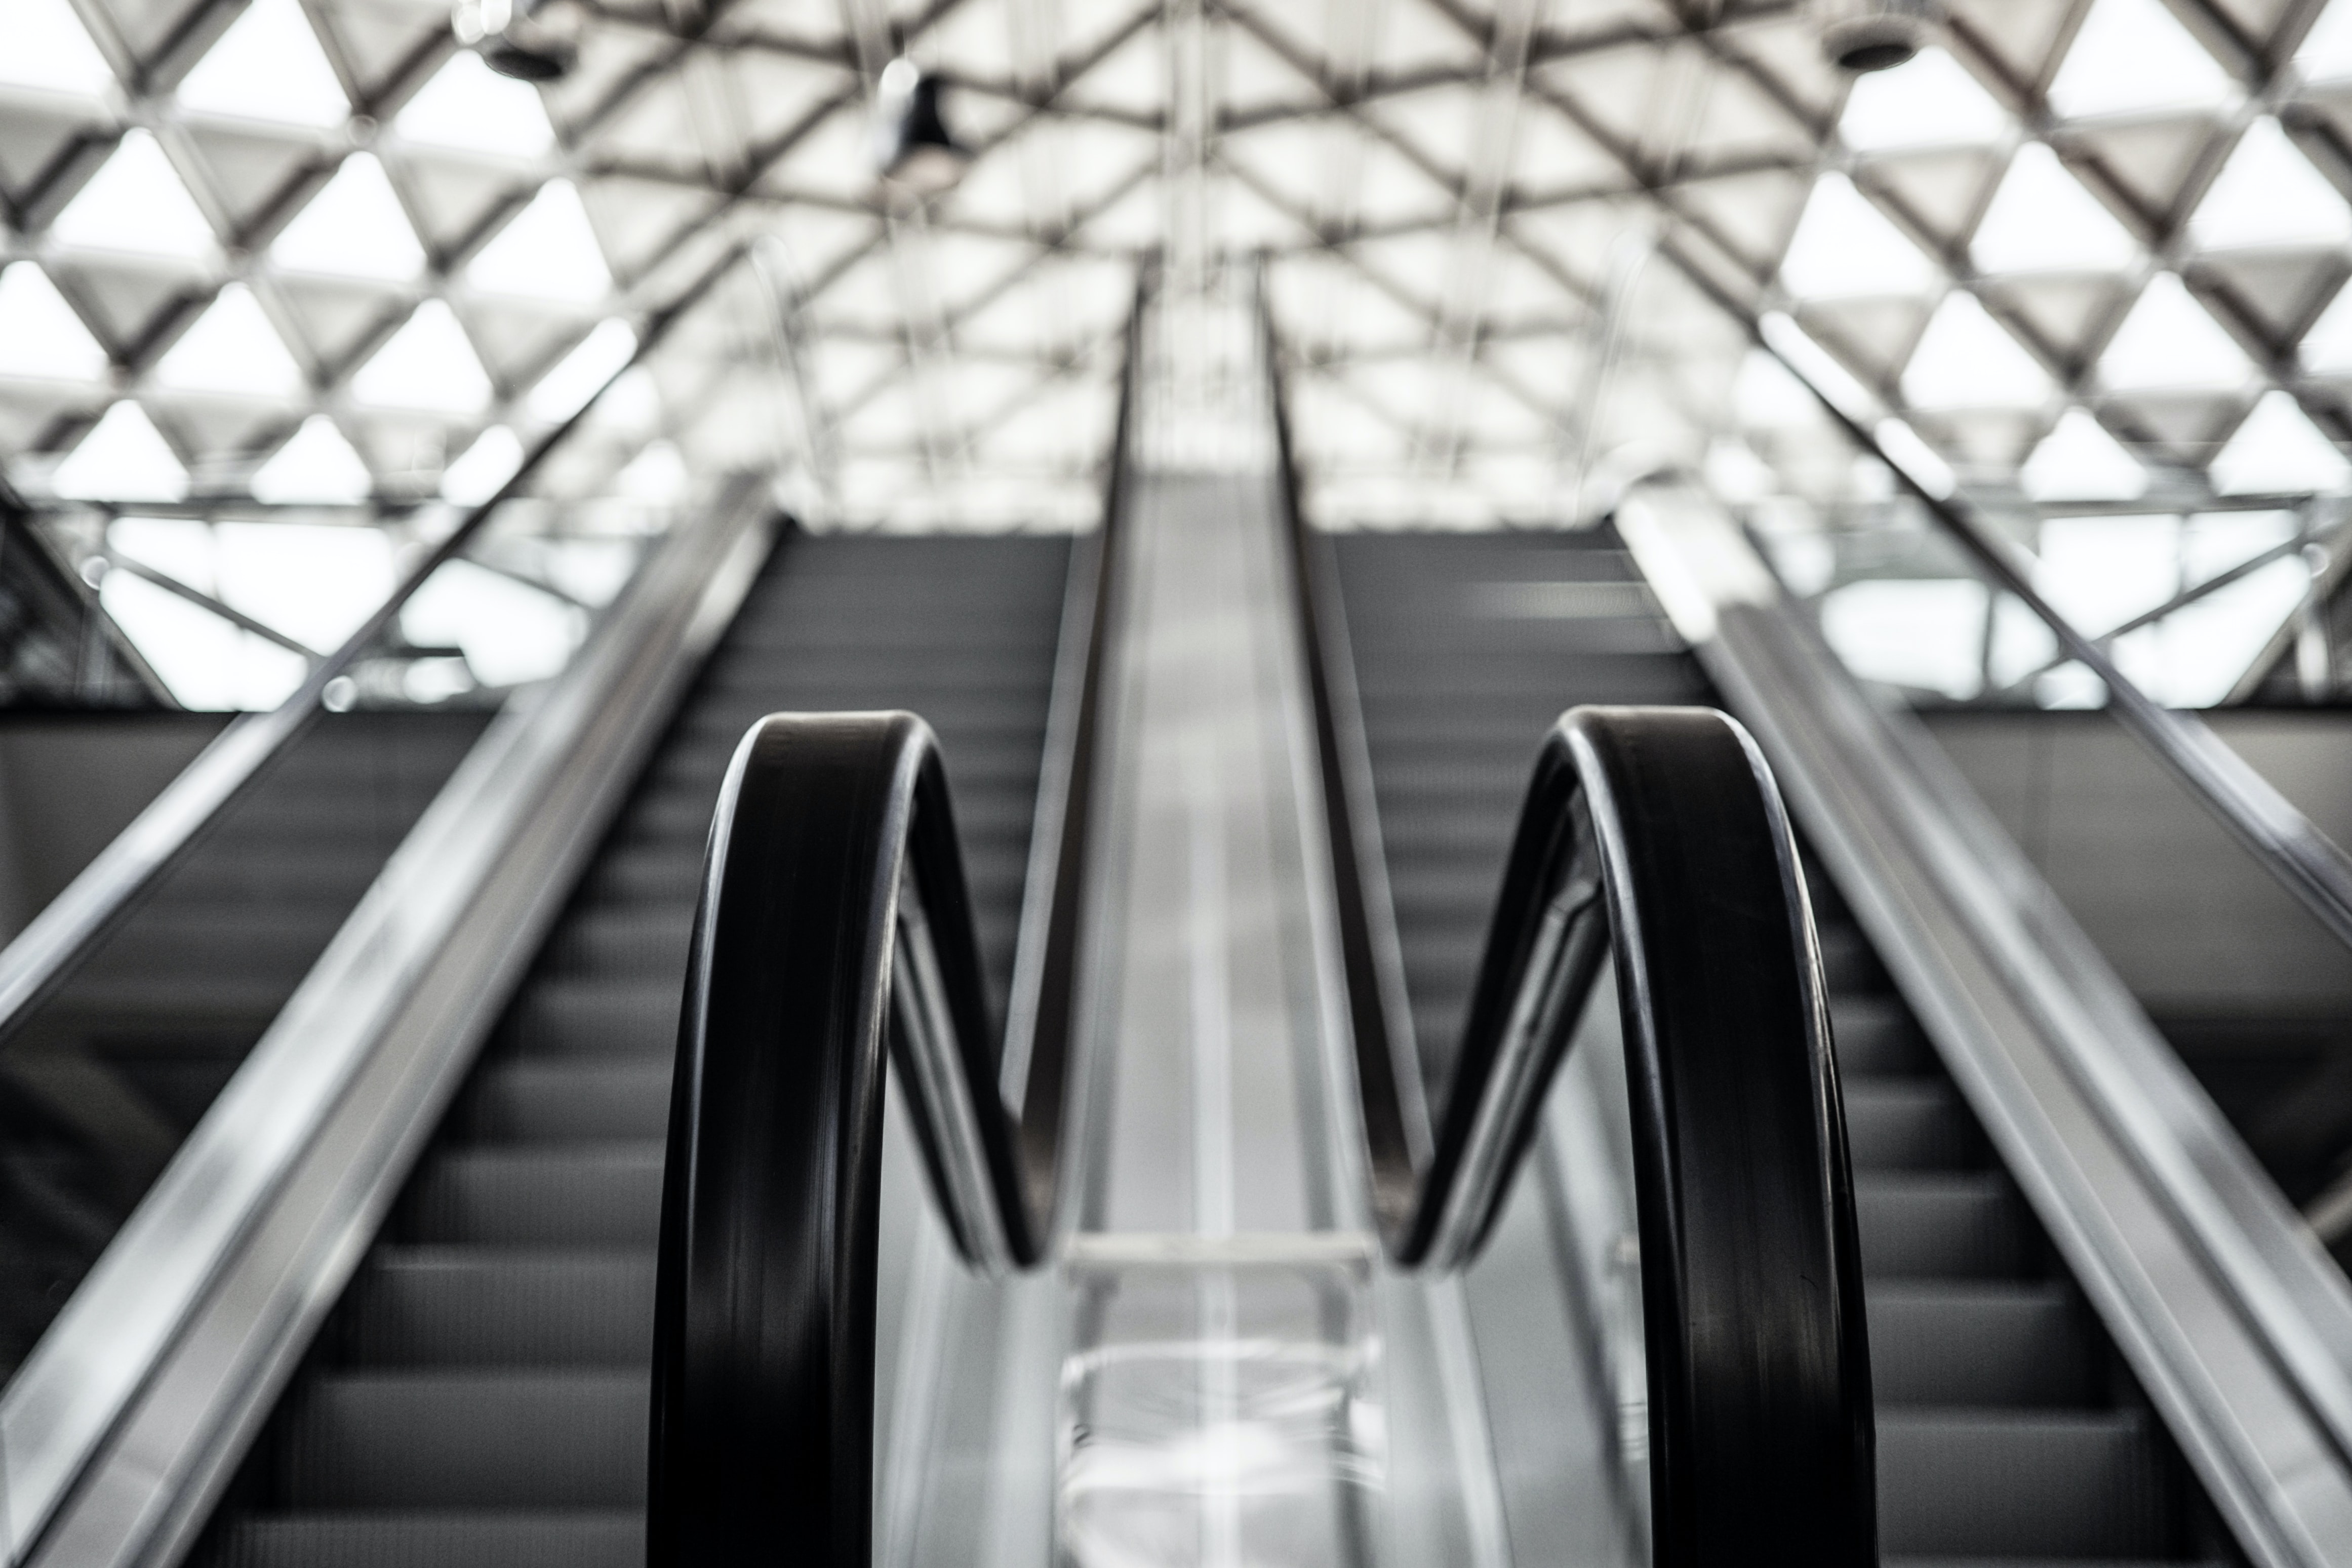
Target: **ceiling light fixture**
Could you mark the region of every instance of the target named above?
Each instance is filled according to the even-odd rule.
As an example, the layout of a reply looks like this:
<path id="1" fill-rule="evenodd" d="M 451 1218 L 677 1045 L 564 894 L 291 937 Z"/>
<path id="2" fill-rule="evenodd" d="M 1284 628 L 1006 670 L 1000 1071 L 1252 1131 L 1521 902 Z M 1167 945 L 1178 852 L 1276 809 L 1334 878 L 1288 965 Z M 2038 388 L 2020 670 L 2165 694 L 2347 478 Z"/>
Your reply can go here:
<path id="1" fill-rule="evenodd" d="M 920 69 L 911 59 L 901 57 L 891 61 L 881 72 L 876 103 L 876 158 L 883 180 L 920 199 L 940 194 L 961 181 L 973 154 L 953 139 L 941 118 L 939 78 Z"/>
<path id="2" fill-rule="evenodd" d="M 1908 63 L 1930 40 L 1940 11 L 1936 0 L 1828 0 L 1821 6 L 1822 47 L 1832 61 L 1841 68 L 1857 74 L 1889 69 Z"/>
<path id="3" fill-rule="evenodd" d="M 476 51 L 495 72 L 527 82 L 547 82 L 560 79 L 570 72 L 578 54 L 574 40 L 531 16 L 534 0 L 457 0 L 452 12 L 452 29 L 460 45 Z"/>

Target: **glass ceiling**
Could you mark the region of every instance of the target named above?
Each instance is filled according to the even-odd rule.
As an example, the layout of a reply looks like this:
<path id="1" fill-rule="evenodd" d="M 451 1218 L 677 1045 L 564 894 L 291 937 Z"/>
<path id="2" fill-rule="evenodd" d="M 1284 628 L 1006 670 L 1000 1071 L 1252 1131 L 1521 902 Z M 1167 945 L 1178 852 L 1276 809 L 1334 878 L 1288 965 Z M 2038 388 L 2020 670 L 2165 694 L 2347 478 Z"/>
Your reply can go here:
<path id="1" fill-rule="evenodd" d="M 1700 476 L 1768 533 L 1794 507 L 1828 518 L 1886 493 L 1781 361 L 1882 411 L 1881 435 L 2003 516 L 2029 544 L 2054 514 L 2162 513 L 2173 558 L 2206 508 L 2289 507 L 2347 488 L 2352 321 L 2352 0 L 1952 0 L 1944 46 L 1855 86 L 1822 60 L 1815 19 L 1797 5 L 1552 0 L 553 0 L 541 16 L 579 31 L 578 68 L 545 90 L 500 78 L 456 45 L 443 0 L 0 0 L 0 465 L 27 501 L 247 517 L 476 501 L 630 356 L 663 307 L 699 299 L 534 485 L 550 502 L 677 497 L 717 474 L 759 469 L 817 527 L 1074 528 L 1092 522 L 1138 256 L 1157 250 L 1170 288 L 1207 296 L 1237 263 L 1265 255 L 1310 511 L 1330 526 L 1539 524 L 1591 511 L 1633 477 L 1668 468 Z M 950 126 L 977 155 L 961 184 L 928 204 L 887 198 L 871 163 L 870 81 L 901 50 L 944 79 Z M 1174 332 L 1154 371 L 1221 396 Z"/>

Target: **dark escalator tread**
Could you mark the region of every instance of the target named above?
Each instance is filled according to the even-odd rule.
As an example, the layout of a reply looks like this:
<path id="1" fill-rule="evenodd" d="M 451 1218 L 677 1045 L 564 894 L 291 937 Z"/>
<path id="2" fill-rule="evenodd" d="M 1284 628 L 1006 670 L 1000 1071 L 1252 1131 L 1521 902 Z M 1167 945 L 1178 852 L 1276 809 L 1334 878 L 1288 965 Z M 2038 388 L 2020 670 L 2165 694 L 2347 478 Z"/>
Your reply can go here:
<path id="1" fill-rule="evenodd" d="M 2063 1288 L 2044 1282 L 1965 1284 L 1947 1280 L 1908 1283 L 1881 1279 L 1872 1286 L 1867 1304 L 1875 1398 L 1881 1406 L 2085 1406 L 2096 1399 L 2092 1356 L 2074 1305 Z"/>
<path id="2" fill-rule="evenodd" d="M 224 1535 L 213 1563 L 219 1568 L 643 1568 L 645 1525 L 641 1513 L 625 1510 L 446 1511 L 322 1511 L 242 1519 Z"/>
<path id="3" fill-rule="evenodd" d="M 343 1355 L 362 1366 L 637 1366 L 650 1343 L 654 1291 L 653 1260 L 641 1249 L 541 1253 L 467 1247 L 381 1248 L 346 1298 Z"/>
<path id="4" fill-rule="evenodd" d="M 2020 1414 L 1887 1411 L 1878 1418 L 1881 1547 L 1892 1555 L 1926 1550 L 1949 1555 L 2141 1558 L 2165 1554 L 2175 1535 L 2166 1477 L 2138 1414 L 2120 1412 L 2041 1412 Z"/>
<path id="5" fill-rule="evenodd" d="M 653 1246 L 657 1236 L 664 1149 L 659 1143 L 612 1144 L 446 1150 L 431 1157 L 408 1201 L 401 1229 L 418 1242 L 499 1246 Z"/>
<path id="6" fill-rule="evenodd" d="M 2020 1276 L 2029 1264 L 2025 1233 L 2004 1178 L 1992 1173 L 1909 1172 L 1874 1173 L 1865 1169 L 1855 1176 L 1855 1197 L 1865 1274 L 1873 1278 L 1995 1279 Z"/>

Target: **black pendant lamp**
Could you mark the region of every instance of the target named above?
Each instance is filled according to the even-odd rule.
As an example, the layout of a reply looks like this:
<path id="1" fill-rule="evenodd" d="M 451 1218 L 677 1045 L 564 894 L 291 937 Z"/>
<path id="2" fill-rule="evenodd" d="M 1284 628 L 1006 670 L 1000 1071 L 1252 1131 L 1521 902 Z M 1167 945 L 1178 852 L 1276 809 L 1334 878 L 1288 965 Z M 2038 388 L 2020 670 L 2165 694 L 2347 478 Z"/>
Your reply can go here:
<path id="1" fill-rule="evenodd" d="M 880 74 L 876 106 L 876 153 L 878 171 L 886 183 L 910 195 L 924 199 L 941 193 L 960 181 L 971 161 L 971 153 L 950 136 L 940 112 L 940 81 L 902 56 L 891 61 Z"/>
<path id="2" fill-rule="evenodd" d="M 1858 74 L 1892 68 L 1908 62 L 1931 38 L 1940 14 L 1937 0 L 1830 0 L 1822 5 L 1822 46 L 1832 62 L 1844 70 Z"/>
<path id="3" fill-rule="evenodd" d="M 452 28 L 460 45 L 476 51 L 493 70 L 509 77 L 536 84 L 556 80 L 568 74 L 577 57 L 574 41 L 530 16 L 534 0 L 456 0 L 452 14 Z"/>

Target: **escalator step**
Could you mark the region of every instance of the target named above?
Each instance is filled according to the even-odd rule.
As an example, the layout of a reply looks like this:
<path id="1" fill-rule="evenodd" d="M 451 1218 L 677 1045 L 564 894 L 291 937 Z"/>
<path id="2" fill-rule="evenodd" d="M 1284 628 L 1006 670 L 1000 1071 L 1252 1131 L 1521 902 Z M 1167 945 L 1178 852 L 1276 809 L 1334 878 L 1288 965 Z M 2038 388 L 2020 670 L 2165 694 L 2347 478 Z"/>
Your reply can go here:
<path id="1" fill-rule="evenodd" d="M 635 1368 L 644 1363 L 651 1339 L 655 1270 L 652 1254 L 641 1251 L 547 1255 L 474 1248 L 393 1248 L 381 1250 L 353 1284 L 344 1327 L 346 1354 L 359 1365 L 551 1367 L 590 1365 Z"/>
<path id="2" fill-rule="evenodd" d="M 317 1377 L 303 1392 L 285 1446 L 285 1486 L 306 1501 L 322 1508 L 539 1508 L 642 1506 L 646 1458 L 647 1375 L 636 1368 L 628 1372 L 349 1373 Z"/>
<path id="3" fill-rule="evenodd" d="M 1949 1083 L 1937 1078 L 1857 1077 L 1843 1086 L 1851 1159 L 1857 1170 L 1957 1168 L 1976 1163 L 1981 1143 L 1974 1124 Z"/>
<path id="4" fill-rule="evenodd" d="M 220 1568 L 643 1568 L 645 1547 L 644 1517 L 637 1511 L 608 1509 L 563 1511 L 420 1511 L 316 1512 L 242 1519 L 226 1532 L 214 1562 Z"/>
<path id="5" fill-rule="evenodd" d="M 2142 1417 L 2133 1412 L 2000 1413 L 1882 1411 L 1878 1425 L 1881 1541 L 1886 1552 L 1959 1557 L 2042 1557 L 2122 1559 L 2161 1555 L 2172 1534 L 2164 1476 Z"/>
<path id="6" fill-rule="evenodd" d="M 409 1199 L 408 1234 L 418 1242 L 438 1244 L 652 1247 L 657 1239 L 664 1152 L 660 1143 L 634 1143 L 604 1146 L 457 1149 L 436 1155 L 424 1169 Z"/>
<path id="7" fill-rule="evenodd" d="M 1880 1281 L 1869 1291 L 1868 1317 L 1875 1398 L 1880 1406 L 2056 1406 L 2089 1405 L 2095 1398 L 2091 1358 L 2079 1319 L 2063 1288 L 2046 1283 L 1965 1285 L 1947 1281 L 1927 1285 Z"/>
<path id="8" fill-rule="evenodd" d="M 2003 1178 L 1989 1173 L 1860 1174 L 1854 1184 L 1864 1269 L 1869 1278 L 2004 1278 L 2021 1276 L 2028 1262 L 2023 1229 Z"/>
<path id="9" fill-rule="evenodd" d="M 660 1058 L 641 1061 L 624 1058 L 616 1061 L 520 1061 L 500 1065 L 484 1075 L 463 1112 L 467 1128 L 476 1138 L 525 1144 L 661 1140 L 667 1134 L 672 1065 Z"/>

